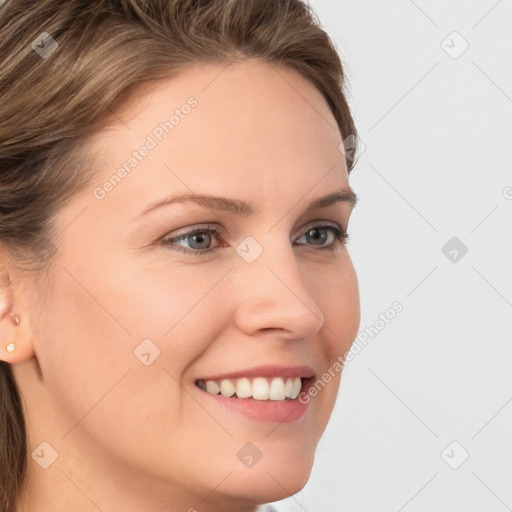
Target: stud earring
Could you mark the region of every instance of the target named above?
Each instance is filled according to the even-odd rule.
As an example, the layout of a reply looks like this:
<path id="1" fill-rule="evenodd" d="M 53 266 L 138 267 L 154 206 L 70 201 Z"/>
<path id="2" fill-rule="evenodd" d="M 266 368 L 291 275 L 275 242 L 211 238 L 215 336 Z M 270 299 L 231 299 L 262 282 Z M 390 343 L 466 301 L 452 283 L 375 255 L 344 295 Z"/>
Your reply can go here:
<path id="1" fill-rule="evenodd" d="M 6 347 L 6 351 L 10 353 L 14 352 L 16 350 L 16 346 L 15 342 L 10 342 Z M 18 315 L 13 315 L 13 319 L 15 324 L 18 325 L 20 324 L 20 319 Z"/>

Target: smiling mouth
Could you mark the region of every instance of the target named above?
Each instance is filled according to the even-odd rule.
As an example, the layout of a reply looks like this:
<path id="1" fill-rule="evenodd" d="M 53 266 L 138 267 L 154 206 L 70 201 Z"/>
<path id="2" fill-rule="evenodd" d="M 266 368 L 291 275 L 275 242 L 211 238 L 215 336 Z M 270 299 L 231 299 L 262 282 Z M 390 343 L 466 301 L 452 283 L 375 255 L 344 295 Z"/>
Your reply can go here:
<path id="1" fill-rule="evenodd" d="M 303 386 L 304 381 L 312 379 L 297 377 L 275 377 L 271 378 L 261 377 L 250 378 L 249 376 L 235 379 L 206 380 L 200 379 L 196 380 L 195 385 L 204 391 L 214 395 L 220 395 L 226 398 L 234 398 L 245 399 L 250 398 L 261 401 L 288 401 L 295 400 L 298 396 Z"/>

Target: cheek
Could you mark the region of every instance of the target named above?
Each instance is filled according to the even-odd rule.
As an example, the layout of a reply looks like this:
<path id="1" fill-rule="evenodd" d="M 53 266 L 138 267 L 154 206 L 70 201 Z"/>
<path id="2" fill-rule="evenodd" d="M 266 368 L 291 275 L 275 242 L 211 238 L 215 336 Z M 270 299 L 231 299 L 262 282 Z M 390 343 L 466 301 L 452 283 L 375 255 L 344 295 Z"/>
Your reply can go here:
<path id="1" fill-rule="evenodd" d="M 96 288 L 92 289 L 90 276 L 78 273 L 71 267 L 63 266 L 53 278 L 52 292 L 45 306 L 46 312 L 38 326 L 36 341 L 37 345 L 36 349 L 46 386 L 52 395 L 62 400 L 62 409 L 72 424 L 85 414 L 133 365 L 133 341 L 122 320 L 117 314 L 117 308 Z"/>
<path id="2" fill-rule="evenodd" d="M 178 453 L 186 435 L 182 428 L 190 425 L 190 415 L 203 419 L 204 413 L 194 403 L 191 412 L 186 413 L 184 403 L 187 396 L 180 384 L 183 372 L 212 339 L 214 305 L 206 299 L 215 276 L 210 274 L 209 280 L 202 280 L 195 286 L 170 286 L 161 280 L 154 280 L 135 272 L 127 279 L 102 265 L 102 275 L 78 273 L 69 266 L 54 276 L 53 291 L 47 302 L 47 314 L 42 316 L 38 329 L 37 350 L 52 411 L 47 415 L 55 419 L 55 429 L 61 436 L 70 433 L 63 441 L 64 451 L 79 439 L 103 455 L 107 453 L 166 472 L 173 466 L 154 446 L 171 446 L 169 453 Z M 159 356 L 146 366 L 133 353 L 142 340 L 149 338 L 158 349 Z M 71 275 L 81 280 L 79 284 Z"/>
<path id="3" fill-rule="evenodd" d="M 312 348 L 317 351 L 317 360 L 322 361 L 311 398 L 318 405 L 315 420 L 315 430 L 318 441 L 328 422 L 335 404 L 342 376 L 342 359 L 356 337 L 360 323 L 360 302 L 357 278 L 355 270 L 347 253 L 346 258 L 341 259 L 339 265 L 327 266 L 314 274 L 316 277 L 309 282 L 309 288 L 324 316 L 324 324 L 321 341 Z"/>
<path id="4" fill-rule="evenodd" d="M 135 343 L 149 337 L 163 353 L 167 353 L 167 362 L 178 368 L 187 366 L 192 360 L 203 352 L 219 330 L 223 320 L 221 307 L 223 294 L 222 276 L 227 271 L 214 266 L 185 265 L 172 267 L 157 263 L 149 268 L 131 268 L 128 280 L 118 269 L 110 278 L 113 282 L 108 285 L 110 289 L 105 292 L 112 295 L 114 304 L 118 294 L 116 290 L 122 287 L 122 304 L 118 306 L 119 316 L 128 328 Z"/>
<path id="5" fill-rule="evenodd" d="M 324 315 L 325 323 L 324 327 L 326 348 L 326 354 L 331 365 L 337 357 L 344 354 L 356 337 L 360 324 L 360 302 L 357 275 L 348 255 L 336 266 L 326 268 L 313 283 L 315 298 Z"/>

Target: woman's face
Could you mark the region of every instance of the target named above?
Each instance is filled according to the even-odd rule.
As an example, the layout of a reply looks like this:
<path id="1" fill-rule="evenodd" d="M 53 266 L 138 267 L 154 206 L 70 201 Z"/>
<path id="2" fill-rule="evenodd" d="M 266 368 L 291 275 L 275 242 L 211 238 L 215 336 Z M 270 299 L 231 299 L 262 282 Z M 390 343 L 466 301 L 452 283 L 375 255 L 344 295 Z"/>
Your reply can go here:
<path id="1" fill-rule="evenodd" d="M 178 77 L 147 89 L 118 114 L 119 122 L 97 133 L 89 144 L 89 154 L 100 170 L 91 187 L 74 196 L 57 214 L 58 250 L 44 300 L 35 294 L 29 298 L 32 328 L 35 359 L 14 368 L 29 411 L 32 449 L 44 439 L 60 454 L 53 468 L 38 472 L 50 480 L 51 469 L 71 495 L 79 495 L 78 487 L 103 510 L 121 503 L 145 503 L 141 510 L 165 510 L 148 505 L 173 500 L 177 510 L 214 510 L 220 503 L 237 502 L 241 511 L 245 505 L 280 499 L 302 488 L 309 476 L 317 443 L 333 409 L 340 379 L 338 360 L 348 349 L 359 328 L 359 302 L 356 275 L 346 247 L 336 236 L 336 226 L 346 231 L 352 206 L 346 164 L 340 148 L 341 136 L 328 105 L 315 87 L 293 71 L 250 60 L 224 68 L 205 65 L 191 68 Z M 305 405 L 282 394 L 288 378 L 320 377 L 330 370 L 331 377 Z M 215 383 L 201 390 L 202 382 L 214 381 L 228 394 L 242 377 L 239 389 L 263 399 L 214 396 Z M 172 195 L 210 195 L 221 199 L 169 202 Z M 314 200 L 342 191 L 341 200 L 307 209 Z M 269 383 L 273 398 L 265 400 L 265 382 Z M 312 384 L 303 379 L 303 392 Z"/>

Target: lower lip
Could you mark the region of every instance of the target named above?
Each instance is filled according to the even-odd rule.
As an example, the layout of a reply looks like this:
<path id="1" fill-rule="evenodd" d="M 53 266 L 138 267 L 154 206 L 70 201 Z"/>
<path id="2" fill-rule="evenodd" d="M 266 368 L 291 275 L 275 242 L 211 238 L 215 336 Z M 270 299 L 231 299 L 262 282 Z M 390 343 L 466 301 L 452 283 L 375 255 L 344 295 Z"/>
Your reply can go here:
<path id="1" fill-rule="evenodd" d="M 276 400 L 256 400 L 252 398 L 228 398 L 221 395 L 214 395 L 195 386 L 202 394 L 206 396 L 215 403 L 231 411 L 244 415 L 252 420 L 270 423 L 291 423 L 298 420 L 303 417 L 310 403 L 301 403 L 298 399 L 278 401 Z M 301 392 L 306 392 L 312 382 L 304 379 Z"/>

